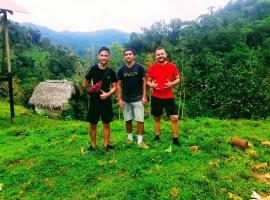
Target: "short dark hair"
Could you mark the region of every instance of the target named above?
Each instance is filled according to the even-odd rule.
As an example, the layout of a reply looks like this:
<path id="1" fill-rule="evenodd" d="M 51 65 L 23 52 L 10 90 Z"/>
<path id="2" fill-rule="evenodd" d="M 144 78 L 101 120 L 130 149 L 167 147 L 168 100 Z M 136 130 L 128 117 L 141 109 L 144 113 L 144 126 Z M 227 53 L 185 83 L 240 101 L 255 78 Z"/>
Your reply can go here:
<path id="1" fill-rule="evenodd" d="M 134 55 L 135 55 L 134 50 L 131 48 L 126 48 L 123 52 L 124 55 L 127 51 L 131 51 L 133 54 Z"/>
<path id="2" fill-rule="evenodd" d="M 109 48 L 108 48 L 104 46 L 100 48 L 98 52 L 100 55 L 101 51 L 107 51 L 110 55 L 110 51 Z"/>

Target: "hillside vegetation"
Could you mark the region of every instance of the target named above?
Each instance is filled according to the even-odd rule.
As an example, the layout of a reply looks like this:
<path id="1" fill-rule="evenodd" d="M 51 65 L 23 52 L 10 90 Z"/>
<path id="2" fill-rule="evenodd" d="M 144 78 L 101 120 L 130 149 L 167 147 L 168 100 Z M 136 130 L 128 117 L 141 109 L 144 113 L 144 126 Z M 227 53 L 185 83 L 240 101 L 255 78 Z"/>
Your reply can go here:
<path id="1" fill-rule="evenodd" d="M 178 19 L 172 19 L 168 24 L 163 21 L 154 23 L 149 27 L 143 28 L 141 32 L 131 34 L 128 42 L 123 45 L 114 43 L 110 47 L 112 57 L 109 66 L 116 71 L 123 65 L 123 49 L 127 47 L 134 48 L 136 55 L 136 62 L 144 64 L 146 69 L 154 62 L 153 53 L 158 46 L 164 46 L 169 54 L 169 61 L 175 63 L 182 77 L 182 85 L 178 89 L 178 95 L 181 101 L 177 101 L 186 117 L 211 117 L 239 119 L 266 119 L 270 112 L 270 64 L 269 60 L 270 54 L 270 0 L 236 0 L 228 3 L 224 8 L 217 10 L 209 9 L 209 13 L 199 16 L 197 20 L 185 21 Z M 88 96 L 81 83 L 88 69 L 97 62 L 96 57 L 97 50 L 90 43 L 82 42 L 87 50 L 84 58 L 74 54 L 75 48 L 71 50 L 65 46 L 55 45 L 52 38 L 48 38 L 35 28 L 22 27 L 15 23 L 10 23 L 9 29 L 10 37 L 11 58 L 13 70 L 15 102 L 29 107 L 28 102 L 34 88 L 39 82 L 49 79 L 68 79 L 74 81 L 78 90 L 69 118 L 84 119 Z M 0 99 L 7 99 L 7 84 L 0 83 Z M 71 43 L 76 44 L 76 37 L 82 37 L 83 33 L 78 35 L 71 33 L 66 33 L 70 38 Z M 106 42 L 106 37 L 100 32 L 94 40 Z M 114 35 L 110 33 L 108 37 Z"/>
<path id="2" fill-rule="evenodd" d="M 148 27 L 143 29 L 142 33 L 131 33 L 130 40 L 127 45 L 135 49 L 141 62 L 148 66 L 155 48 L 159 46 L 164 46 L 167 50 L 170 56 L 170 60 L 174 62 L 178 67 L 183 77 L 182 94 L 182 98 L 186 97 L 185 107 L 187 116 L 203 116 L 225 118 L 255 118 L 259 119 L 269 116 L 270 110 L 270 64 L 269 60 L 270 44 L 270 0 L 236 0 L 230 2 L 223 8 L 216 11 L 210 8 L 210 14 L 201 15 L 198 19 L 191 21 L 183 21 L 180 19 L 172 19 L 168 24 L 163 21 L 157 22 Z"/>
<path id="3" fill-rule="evenodd" d="M 270 187 L 269 180 L 263 179 L 259 180 L 260 176 L 269 173 L 270 169 L 265 163 L 270 164 L 270 147 L 263 146 L 261 142 L 270 140 L 270 120 L 222 120 L 206 118 L 188 119 L 181 121 L 181 134 L 180 139 L 182 146 L 178 148 L 171 146 L 170 126 L 169 122 L 163 121 L 162 126 L 161 143 L 153 144 L 153 122 L 151 118 L 146 120 L 144 141 L 151 147 L 146 150 L 141 150 L 134 144 L 130 146 L 125 144 L 126 136 L 124 129 L 124 122 L 116 120 L 111 124 L 112 132 L 112 140 L 115 146 L 115 152 L 105 152 L 102 146 L 101 128 L 99 125 L 98 144 L 98 151 L 85 155 L 81 154 L 81 147 L 86 148 L 89 140 L 87 123 L 78 121 L 66 121 L 51 119 L 44 116 L 38 116 L 31 111 L 19 106 L 15 106 L 16 116 L 15 124 L 11 124 L 9 120 L 9 108 L 6 102 L 0 101 L 0 195 L 0 199 L 113 199 L 117 200 L 124 199 L 199 199 L 203 200 L 212 199 L 249 199 L 253 190 L 263 196 L 270 195 Z M 249 147 L 244 151 L 237 147 L 231 147 L 230 142 L 232 137 L 239 137 L 249 141 Z M 199 152 L 193 152 L 188 148 L 194 145 L 199 146 Z"/>

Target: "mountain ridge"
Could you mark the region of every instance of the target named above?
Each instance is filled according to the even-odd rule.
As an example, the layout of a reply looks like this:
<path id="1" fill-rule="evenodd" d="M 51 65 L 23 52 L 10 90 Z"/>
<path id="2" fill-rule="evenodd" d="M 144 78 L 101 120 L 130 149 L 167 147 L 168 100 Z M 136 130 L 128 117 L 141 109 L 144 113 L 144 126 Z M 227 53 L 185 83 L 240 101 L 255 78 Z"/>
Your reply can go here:
<path id="1" fill-rule="evenodd" d="M 52 42 L 61 45 L 65 45 L 71 48 L 74 52 L 80 56 L 84 56 L 86 53 L 87 49 L 92 48 L 98 48 L 102 46 L 109 46 L 113 44 L 114 43 L 124 44 L 124 43 L 128 42 L 130 34 L 116 29 L 106 29 L 88 32 L 84 32 L 62 31 L 55 31 L 45 26 L 42 26 L 31 23 L 19 23 L 21 26 L 30 27 L 34 29 L 37 29 L 41 34 L 43 38 L 45 37 L 49 38 Z"/>

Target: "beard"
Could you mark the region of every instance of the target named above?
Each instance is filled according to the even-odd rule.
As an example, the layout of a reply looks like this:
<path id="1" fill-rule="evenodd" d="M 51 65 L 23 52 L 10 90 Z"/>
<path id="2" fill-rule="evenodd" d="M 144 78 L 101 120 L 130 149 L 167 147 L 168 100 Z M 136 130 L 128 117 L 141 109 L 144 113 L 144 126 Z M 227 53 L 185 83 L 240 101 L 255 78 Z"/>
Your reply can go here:
<path id="1" fill-rule="evenodd" d="M 161 64 L 165 63 L 166 59 L 165 61 L 165 58 L 161 58 L 163 59 L 157 59 L 157 62 Z"/>

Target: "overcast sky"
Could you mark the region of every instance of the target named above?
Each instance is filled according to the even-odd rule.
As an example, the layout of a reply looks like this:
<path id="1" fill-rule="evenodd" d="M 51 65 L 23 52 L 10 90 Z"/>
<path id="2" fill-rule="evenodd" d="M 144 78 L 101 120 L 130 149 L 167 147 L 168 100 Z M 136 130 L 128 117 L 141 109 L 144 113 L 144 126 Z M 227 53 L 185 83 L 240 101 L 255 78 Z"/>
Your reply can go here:
<path id="1" fill-rule="evenodd" d="M 189 20 L 196 19 L 199 15 L 204 14 L 209 12 L 208 8 L 213 6 L 217 9 L 227 4 L 230 0 L 132 0 L 134 1 L 128 0 L 11 0 L 27 10 L 30 14 L 14 13 L 14 16 L 9 15 L 9 19 L 20 22 L 31 22 L 39 25 L 43 25 L 57 31 L 63 31 L 67 30 L 72 31 L 93 31 L 112 28 L 121 30 L 127 32 L 140 31 L 141 27 L 148 27 L 155 22 L 162 20 L 168 23 L 171 19 L 178 18 L 185 20 Z"/>

